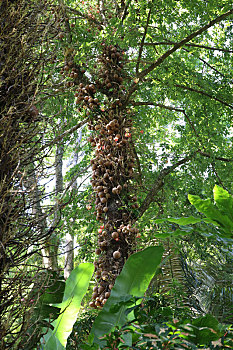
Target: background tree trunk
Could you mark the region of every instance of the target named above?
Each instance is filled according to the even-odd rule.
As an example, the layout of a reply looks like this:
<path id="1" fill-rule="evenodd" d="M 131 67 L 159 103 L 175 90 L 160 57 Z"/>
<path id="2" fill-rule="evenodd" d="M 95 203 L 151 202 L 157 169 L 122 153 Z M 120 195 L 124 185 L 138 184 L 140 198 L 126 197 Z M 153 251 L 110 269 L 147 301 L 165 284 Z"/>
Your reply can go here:
<path id="1" fill-rule="evenodd" d="M 63 191 L 63 176 L 62 172 L 63 168 L 63 162 L 64 146 L 59 144 L 58 144 L 56 149 L 55 164 L 55 197 L 56 195 L 55 202 L 56 200 L 55 207 L 53 224 L 54 228 L 58 226 L 61 218 L 61 214 L 60 207 L 61 203 L 60 200 L 59 195 L 61 195 Z M 58 270 L 58 250 L 60 242 L 60 237 L 56 234 L 56 230 L 52 238 L 49 243 L 51 247 L 50 252 L 50 257 L 52 264 L 52 269 L 54 270 Z"/>

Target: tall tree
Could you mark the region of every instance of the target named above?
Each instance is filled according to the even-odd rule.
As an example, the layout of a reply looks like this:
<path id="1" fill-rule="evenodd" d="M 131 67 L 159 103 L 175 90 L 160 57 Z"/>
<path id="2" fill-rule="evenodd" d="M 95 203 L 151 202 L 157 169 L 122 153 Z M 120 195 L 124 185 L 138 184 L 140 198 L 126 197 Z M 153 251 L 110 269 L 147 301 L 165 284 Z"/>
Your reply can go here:
<path id="1" fill-rule="evenodd" d="M 0 195 L 1 199 L 0 212 L 0 298 L 1 302 L 0 311 L 0 349 L 14 349 L 17 345 L 20 337 L 27 328 L 28 319 L 27 315 L 32 302 L 27 293 L 36 279 L 39 283 L 40 277 L 38 259 L 36 255 L 38 248 L 50 234 L 53 229 L 46 229 L 42 235 L 43 215 L 38 217 L 38 211 L 33 210 L 37 204 L 37 199 L 32 194 L 34 190 L 34 184 L 29 182 L 24 178 L 28 175 L 30 179 L 34 170 L 33 164 L 39 167 L 43 153 L 38 157 L 41 139 L 41 129 L 46 128 L 47 118 L 41 114 L 40 107 L 37 103 L 37 95 L 44 82 L 41 72 L 49 57 L 47 44 L 55 32 L 52 28 L 48 13 L 48 7 L 45 1 L 11 1 L 3 0 L 0 5 L 0 75 L 1 79 L 0 86 Z"/>
<path id="2" fill-rule="evenodd" d="M 230 45 L 231 39 L 229 32 L 233 11 L 229 3 L 206 4 L 206 9 L 200 1 L 194 4 L 188 1 L 168 3 L 164 1 L 157 3 L 153 1 L 109 2 L 93 2 L 88 3 L 60 4 L 56 9 L 56 13 L 64 24 L 61 39 L 65 54 L 62 74 L 67 80 L 67 87 L 74 91 L 79 117 L 88 117 L 88 125 L 91 132 L 88 140 L 94 149 L 94 155 L 91 161 L 93 174 L 91 181 L 95 194 L 96 218 L 102 223 L 99 229 L 96 268 L 97 285 L 94 289 L 92 307 L 100 306 L 105 303 L 114 282 L 128 256 L 136 249 L 138 232 L 136 222 L 142 220 L 150 227 L 155 208 L 158 212 L 159 193 L 162 188 L 167 189 L 163 204 L 165 208 L 174 196 L 171 189 L 174 184 L 184 192 L 188 185 L 192 193 L 193 188 L 187 176 L 195 177 L 195 185 L 200 177 L 204 183 L 207 172 L 209 181 L 216 181 L 229 186 L 229 177 L 224 175 L 228 174 L 231 167 L 232 153 L 230 147 L 225 147 L 228 139 L 220 134 L 229 135 L 229 125 L 231 120 L 232 100 L 229 88 L 231 74 L 226 73 L 226 67 L 229 63 Z M 222 39 L 218 46 L 214 44 L 220 34 Z M 218 114 L 213 114 L 217 108 Z"/>

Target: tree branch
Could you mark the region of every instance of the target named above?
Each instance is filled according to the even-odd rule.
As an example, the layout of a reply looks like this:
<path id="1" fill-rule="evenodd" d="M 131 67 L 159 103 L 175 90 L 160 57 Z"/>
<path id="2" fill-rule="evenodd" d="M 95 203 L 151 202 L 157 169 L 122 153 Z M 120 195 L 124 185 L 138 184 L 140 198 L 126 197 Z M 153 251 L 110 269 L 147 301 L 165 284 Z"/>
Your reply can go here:
<path id="1" fill-rule="evenodd" d="M 220 22 L 224 19 L 233 14 L 233 9 L 232 9 L 211 21 L 206 25 L 202 27 L 198 30 L 194 32 L 179 42 L 175 44 L 172 48 L 167 51 L 161 56 L 150 66 L 144 70 L 139 73 L 138 78 L 141 79 L 155 68 L 160 65 L 163 61 L 173 53 L 197 36 L 198 36 L 211 27 L 216 24 Z"/>
<path id="2" fill-rule="evenodd" d="M 233 105 L 231 105 L 228 103 L 216 97 L 209 94 L 202 90 L 198 90 L 184 85 L 176 84 L 174 86 L 179 88 L 183 88 L 182 89 L 191 91 L 204 95 L 202 96 L 206 96 L 225 105 L 230 108 L 233 109 Z"/>
<path id="3" fill-rule="evenodd" d="M 168 50 L 162 55 L 153 63 L 147 68 L 139 73 L 137 76 L 137 80 L 133 82 L 130 88 L 126 97 L 126 103 L 129 99 L 129 98 L 132 94 L 137 88 L 138 79 L 142 79 L 149 73 L 164 62 L 164 60 L 170 56 L 173 53 L 186 44 L 194 38 L 198 36 L 211 27 L 216 24 L 220 22 L 232 14 L 233 14 L 233 9 L 232 9 L 227 12 L 216 18 L 198 30 L 192 33 L 188 36 L 179 42 L 175 44 L 172 48 Z"/>
<path id="4" fill-rule="evenodd" d="M 227 53 L 232 53 L 233 51 L 233 50 L 230 50 L 222 48 L 212 47 L 198 44 L 192 43 L 188 43 L 184 46 L 193 47 L 201 48 L 209 50 L 219 51 Z M 165 41 L 161 42 L 155 42 L 147 43 L 149 42 L 144 43 L 144 46 L 150 46 L 167 45 L 173 45 L 177 43 L 169 41 L 168 41 Z"/>
<path id="5" fill-rule="evenodd" d="M 132 102 L 130 103 L 134 106 L 138 106 L 151 105 L 169 110 L 183 113 L 193 131 L 198 140 L 201 142 L 200 136 L 195 127 L 193 123 L 189 117 L 184 109 L 171 106 L 167 106 L 160 103 L 146 102 Z M 206 152 L 204 152 L 199 149 L 197 152 L 203 156 L 210 158 L 214 157 L 210 154 Z M 215 157 L 213 158 L 221 161 L 230 162 L 232 162 L 233 160 L 233 159 L 221 157 Z"/>
<path id="6" fill-rule="evenodd" d="M 148 27 L 150 19 L 151 12 L 152 10 L 152 5 L 150 9 L 149 8 L 149 13 L 148 13 L 146 25 L 144 31 L 144 32 L 140 45 L 138 57 L 136 67 L 136 74 L 138 74 L 139 66 L 141 59 L 141 57 L 143 49 L 145 39 L 147 32 Z"/>
<path id="7" fill-rule="evenodd" d="M 198 152 L 195 152 L 190 155 L 182 159 L 173 165 L 163 169 L 158 176 L 153 185 L 150 191 L 141 205 L 139 209 L 137 219 L 140 218 L 149 207 L 151 203 L 155 201 L 155 198 L 159 190 L 163 187 L 164 183 L 164 178 L 169 174 L 176 168 L 192 159 L 196 154 Z"/>
<path id="8" fill-rule="evenodd" d="M 192 129 L 193 130 L 196 137 L 199 138 L 199 136 L 194 126 L 194 125 L 186 113 L 184 109 L 179 108 L 172 106 L 167 106 L 160 103 L 146 102 L 133 102 L 131 103 L 134 107 L 135 106 L 152 105 L 158 107 L 173 111 L 175 111 L 183 113 L 185 117 L 190 125 Z"/>
<path id="9" fill-rule="evenodd" d="M 90 16 L 83 13 L 79 11 L 68 6 L 65 6 L 65 7 L 67 10 L 68 11 L 73 13 L 81 17 L 82 18 L 84 18 L 91 22 L 92 22 L 100 26 L 101 25 L 103 24 L 94 18 L 90 17 Z"/>
<path id="10" fill-rule="evenodd" d="M 127 13 L 129 5 L 130 5 L 131 1 L 132 0 L 128 0 L 127 4 L 125 5 L 123 14 L 121 20 L 122 24 L 123 23 L 128 13 Z"/>
<path id="11" fill-rule="evenodd" d="M 171 106 L 167 106 L 160 103 L 149 102 L 145 101 L 147 102 L 131 102 L 130 100 L 130 104 L 134 106 L 146 106 L 153 105 L 153 106 L 162 108 L 167 109 L 172 111 L 172 110 L 180 112 L 183 112 L 184 110 L 180 108 L 178 108 Z"/>
<path id="12" fill-rule="evenodd" d="M 226 189 L 226 188 L 223 183 L 219 175 L 218 174 L 218 173 L 215 167 L 214 162 L 211 162 L 211 165 L 214 173 L 217 178 L 218 178 L 219 182 L 224 189 Z"/>
<path id="13" fill-rule="evenodd" d="M 68 130 L 67 130 L 63 133 L 55 138 L 51 141 L 41 147 L 40 151 L 41 151 L 52 145 L 56 144 L 57 142 L 61 140 L 65 137 L 71 134 L 82 126 L 86 123 L 87 123 L 88 119 L 88 118 L 85 119 L 79 123 Z"/>
<path id="14" fill-rule="evenodd" d="M 233 159 L 229 158 L 220 157 L 216 157 L 206 152 L 204 152 L 199 149 L 197 152 L 203 156 L 209 158 L 215 158 L 213 159 L 218 160 L 226 162 L 233 162 Z"/>
<path id="15" fill-rule="evenodd" d="M 137 166 L 139 174 L 139 182 L 142 187 L 142 174 L 141 170 L 140 161 L 138 157 L 134 143 L 133 143 L 131 139 L 130 145 L 132 148 L 133 153 L 136 159 Z"/>

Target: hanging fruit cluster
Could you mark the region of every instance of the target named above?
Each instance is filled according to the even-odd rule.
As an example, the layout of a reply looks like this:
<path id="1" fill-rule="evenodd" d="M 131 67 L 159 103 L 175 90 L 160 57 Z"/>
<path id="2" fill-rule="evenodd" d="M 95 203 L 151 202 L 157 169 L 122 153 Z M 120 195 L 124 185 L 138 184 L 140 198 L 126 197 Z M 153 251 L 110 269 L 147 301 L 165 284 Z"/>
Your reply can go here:
<path id="1" fill-rule="evenodd" d="M 95 152 L 95 157 L 91 160 L 92 170 L 92 185 L 95 192 L 96 219 L 102 223 L 98 231 L 98 247 L 95 251 L 99 258 L 95 263 L 97 283 L 93 290 L 93 300 L 89 305 L 93 307 L 102 307 L 109 296 L 115 280 L 121 271 L 125 261 L 135 248 L 136 236 L 139 230 L 133 226 L 133 209 L 138 208 L 137 197 L 132 195 L 135 160 L 131 145 L 132 113 L 123 107 L 124 95 L 125 95 L 123 83 L 124 77 L 124 53 L 116 46 L 103 46 L 103 53 L 99 59 L 99 65 L 98 78 L 95 84 L 84 85 L 80 84 L 76 94 L 76 103 L 83 107 L 87 108 L 89 117 L 89 129 L 93 131 L 89 141 Z M 96 91 L 103 91 L 107 99 L 105 103 L 105 108 L 101 108 L 99 99 L 95 97 Z"/>

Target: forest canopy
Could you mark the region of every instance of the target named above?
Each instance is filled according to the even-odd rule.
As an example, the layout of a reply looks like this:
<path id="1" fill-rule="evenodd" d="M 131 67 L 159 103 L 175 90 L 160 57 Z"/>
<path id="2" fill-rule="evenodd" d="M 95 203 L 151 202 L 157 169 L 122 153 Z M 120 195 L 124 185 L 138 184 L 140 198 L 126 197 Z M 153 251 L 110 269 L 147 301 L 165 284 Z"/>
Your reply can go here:
<path id="1" fill-rule="evenodd" d="M 0 5 L 0 343 L 1 349 L 163 349 L 213 347 L 212 341 L 221 341 L 222 348 L 232 348 L 232 275 L 233 203 L 232 197 L 233 131 L 232 117 L 233 105 L 232 89 L 233 10 L 231 1 L 151 0 L 55 0 L 1 0 Z M 203 334 L 200 327 L 206 327 L 207 331 Z"/>

